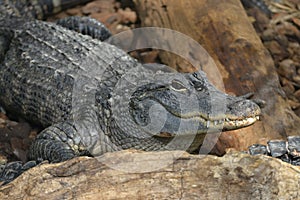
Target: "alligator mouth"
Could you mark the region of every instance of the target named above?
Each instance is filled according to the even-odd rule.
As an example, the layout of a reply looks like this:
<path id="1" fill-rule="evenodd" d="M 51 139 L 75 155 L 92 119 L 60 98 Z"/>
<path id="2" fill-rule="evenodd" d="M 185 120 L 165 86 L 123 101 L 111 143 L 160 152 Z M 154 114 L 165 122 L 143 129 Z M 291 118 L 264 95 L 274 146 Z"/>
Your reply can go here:
<path id="1" fill-rule="evenodd" d="M 144 109 L 150 107 L 155 104 L 159 105 L 161 110 L 163 109 L 167 111 L 168 115 L 168 123 L 160 134 L 166 137 L 172 136 L 171 132 L 177 132 L 176 127 L 180 126 L 180 132 L 188 132 L 194 130 L 198 128 L 197 134 L 204 133 L 210 130 L 226 131 L 238 129 L 249 126 L 253 124 L 260 119 L 261 111 L 260 106 L 253 101 L 241 98 L 235 97 L 230 97 L 234 99 L 233 100 L 226 96 L 224 96 L 228 99 L 228 103 L 225 102 L 223 107 L 216 109 L 211 112 L 206 107 L 198 109 L 194 108 L 189 110 L 185 109 L 180 110 L 180 107 L 173 107 L 177 104 L 165 104 L 165 102 L 158 98 L 154 98 L 146 99 L 150 101 L 148 102 L 146 101 Z M 176 128 L 172 128 L 172 123 L 176 123 L 174 126 Z M 154 114 L 153 117 L 156 117 L 160 119 L 161 118 Z M 169 134 L 165 135 L 161 133 L 168 132 Z"/>
<path id="2" fill-rule="evenodd" d="M 260 117 L 258 112 L 257 115 L 250 116 L 242 118 L 235 118 L 234 120 L 234 117 L 230 118 L 219 118 L 211 119 L 200 115 L 194 116 L 182 116 L 175 115 L 183 120 L 192 120 L 196 122 L 201 122 L 206 128 L 207 129 L 211 128 L 216 129 L 222 130 L 224 131 L 233 130 L 249 126 L 260 120 Z"/>
<path id="3" fill-rule="evenodd" d="M 260 120 L 260 117 L 258 116 L 253 116 L 255 117 L 250 117 L 243 119 L 238 119 L 234 120 L 227 118 L 220 120 L 216 120 L 212 121 L 208 120 L 204 120 L 204 118 L 200 117 L 196 117 L 192 118 L 193 120 L 198 121 L 199 121 L 200 119 L 201 123 L 205 123 L 207 130 L 210 128 L 218 130 L 226 131 L 238 129 L 240 128 L 249 126 Z M 175 136 L 175 134 L 167 132 L 161 132 L 156 135 L 162 138 L 170 138 Z"/>
<path id="4" fill-rule="evenodd" d="M 211 128 L 215 128 L 224 130 L 231 130 L 238 129 L 240 128 L 249 126 L 253 124 L 260 119 L 259 116 L 250 116 L 252 117 L 247 117 L 243 119 L 232 119 L 228 118 L 216 120 L 207 119 L 200 117 L 198 117 L 192 118 L 203 123 L 205 123 L 207 129 Z"/>
<path id="5" fill-rule="evenodd" d="M 253 106 L 252 107 L 251 109 L 246 108 L 244 111 L 242 108 L 239 109 L 241 114 L 239 115 L 231 114 L 226 112 L 218 116 L 214 116 L 204 115 L 203 113 L 195 112 L 190 113 L 186 114 L 181 114 L 168 109 L 167 110 L 175 116 L 182 119 L 183 120 L 190 120 L 202 123 L 206 129 L 212 128 L 213 129 L 217 129 L 225 131 L 238 129 L 249 126 L 260 120 L 261 111 L 259 106 L 253 103 L 254 104 L 249 104 L 249 107 Z"/>
<path id="6" fill-rule="evenodd" d="M 250 117 L 243 119 L 233 120 L 226 118 L 224 122 L 223 129 L 224 130 L 230 130 L 237 129 L 243 127 L 249 126 L 253 124 L 257 121 L 259 121 L 260 117 L 258 116 L 253 116 L 255 117 Z"/>

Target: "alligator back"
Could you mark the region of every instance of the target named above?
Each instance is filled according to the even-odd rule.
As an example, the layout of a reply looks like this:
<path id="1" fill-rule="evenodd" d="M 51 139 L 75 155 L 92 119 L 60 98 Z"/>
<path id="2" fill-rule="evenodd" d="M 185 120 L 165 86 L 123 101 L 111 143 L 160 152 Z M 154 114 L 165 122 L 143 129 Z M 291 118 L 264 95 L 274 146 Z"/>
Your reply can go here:
<path id="1" fill-rule="evenodd" d="M 75 82 L 82 85 L 92 84 L 96 88 L 100 81 L 116 81 L 119 77 L 115 75 L 114 71 L 118 71 L 119 75 L 123 74 L 129 68 L 137 65 L 135 60 L 130 57 L 123 51 L 109 44 L 94 40 L 87 36 L 81 35 L 50 23 L 38 21 L 32 21 L 23 24 L 17 31 L 10 29 L 15 34 L 10 39 L 9 49 L 4 53 L 5 57 L 0 66 L 0 103 L 9 111 L 17 112 L 33 122 L 38 122 L 44 126 L 69 118 L 72 107 L 74 84 Z M 0 29 L 1 32 L 8 31 L 10 24 L 14 24 L 10 20 L 7 24 L 3 24 L 5 28 Z M 76 96 L 77 100 L 82 97 Z"/>

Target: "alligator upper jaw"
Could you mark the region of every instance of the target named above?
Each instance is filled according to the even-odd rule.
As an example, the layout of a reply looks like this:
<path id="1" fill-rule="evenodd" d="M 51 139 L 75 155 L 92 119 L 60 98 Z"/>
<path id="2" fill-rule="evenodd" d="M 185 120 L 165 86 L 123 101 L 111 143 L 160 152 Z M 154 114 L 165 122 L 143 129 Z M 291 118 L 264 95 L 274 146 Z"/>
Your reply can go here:
<path id="1" fill-rule="evenodd" d="M 180 135 L 201 134 L 211 132 L 211 131 L 216 132 L 234 130 L 249 126 L 253 124 L 260 119 L 259 115 L 254 115 L 256 116 L 251 116 L 240 119 L 220 118 L 212 120 L 212 119 L 208 120 L 204 118 L 199 116 L 195 116 L 191 118 L 181 118 L 182 121 L 183 119 L 183 123 L 187 123 L 192 127 L 191 130 L 185 130 L 178 135 Z M 156 136 L 166 138 L 173 137 L 177 135 L 171 130 L 165 130 L 157 134 L 154 135 Z M 197 132 L 195 129 L 196 125 L 196 124 L 201 124 L 198 128 Z M 192 129 L 192 133 L 190 132 Z"/>
<path id="2" fill-rule="evenodd" d="M 229 130 L 239 129 L 240 128 L 249 126 L 253 124 L 260 119 L 259 116 L 255 116 L 253 117 L 248 117 L 244 119 L 236 120 L 225 119 L 223 126 L 223 129 L 224 131 Z"/>
<path id="3" fill-rule="evenodd" d="M 200 117 L 193 118 L 195 119 L 193 120 L 199 121 L 206 126 L 207 129 L 215 129 L 225 131 L 233 130 L 238 129 L 249 126 L 253 124 L 260 119 L 258 115 L 256 116 L 251 116 L 241 119 L 233 119 L 227 118 L 219 119 L 211 120 L 213 119 L 208 120 L 204 118 Z"/>
<path id="4" fill-rule="evenodd" d="M 261 109 L 259 105 L 250 100 L 239 99 L 237 100 L 236 100 L 228 106 L 226 111 L 222 114 L 222 112 L 218 112 L 220 113 L 216 115 L 211 114 L 209 115 L 204 115 L 201 113 L 194 113 L 193 112 L 194 116 L 187 116 L 183 117 L 181 114 L 181 118 L 189 118 L 193 118 L 201 123 L 208 129 L 216 129 L 224 131 L 239 129 L 245 127 L 249 126 L 253 124 L 260 119 L 261 111 Z"/>
<path id="5" fill-rule="evenodd" d="M 198 131 L 203 131 L 211 129 L 226 131 L 238 129 L 249 126 L 260 120 L 260 116 L 261 114 L 260 110 L 257 110 L 257 111 L 248 116 L 240 117 L 229 115 L 224 114 L 223 116 L 215 117 L 211 117 L 199 115 L 189 116 L 185 116 L 181 115 L 180 118 L 184 122 L 190 121 L 190 124 L 199 123 L 201 124 L 201 130 Z"/>

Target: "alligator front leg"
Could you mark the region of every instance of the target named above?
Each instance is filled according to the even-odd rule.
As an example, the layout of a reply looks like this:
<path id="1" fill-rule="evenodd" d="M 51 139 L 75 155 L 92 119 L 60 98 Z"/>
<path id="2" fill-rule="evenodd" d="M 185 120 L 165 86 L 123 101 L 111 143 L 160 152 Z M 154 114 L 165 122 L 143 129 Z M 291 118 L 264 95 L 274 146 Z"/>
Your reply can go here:
<path id="1" fill-rule="evenodd" d="M 42 131 L 33 142 L 30 148 L 28 156 L 30 160 L 47 160 L 51 162 L 59 162 L 67 160 L 72 158 L 76 156 L 84 154 L 84 150 L 80 148 L 80 138 L 77 138 L 77 131 L 73 123 L 73 122 L 66 121 L 66 122 L 59 123 L 51 126 Z"/>
<path id="2" fill-rule="evenodd" d="M 84 35 L 88 35 L 95 39 L 97 39 L 101 41 L 104 41 L 108 39 L 112 35 L 110 31 L 106 28 L 104 24 L 103 24 L 97 20 L 89 17 L 71 16 L 72 17 L 68 17 L 61 19 L 60 19 L 55 23 L 63 27 L 80 33 Z"/>
<path id="3" fill-rule="evenodd" d="M 0 165 L 0 184 L 5 184 L 10 182 L 20 175 L 25 171 L 35 166 L 41 162 L 45 160 L 53 163 L 60 162 L 82 155 L 89 155 L 88 151 L 87 151 L 82 147 L 81 140 L 77 131 L 75 125 L 73 121 L 66 121 L 64 122 L 55 124 L 47 128 L 40 133 L 31 145 L 28 156 L 29 160 L 28 162 L 24 164 L 20 161 L 14 162 L 9 163 L 5 165 Z"/>

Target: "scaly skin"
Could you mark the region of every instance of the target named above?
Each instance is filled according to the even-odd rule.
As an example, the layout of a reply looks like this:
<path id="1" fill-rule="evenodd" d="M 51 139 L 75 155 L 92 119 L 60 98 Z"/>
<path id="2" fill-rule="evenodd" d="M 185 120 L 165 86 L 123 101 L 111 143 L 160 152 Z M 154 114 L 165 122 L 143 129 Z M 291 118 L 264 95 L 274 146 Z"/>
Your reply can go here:
<path id="1" fill-rule="evenodd" d="M 263 155 L 267 155 L 278 158 L 285 162 L 287 162 L 293 165 L 299 166 L 300 164 L 300 136 L 287 136 L 287 141 L 281 140 L 272 140 L 268 141 L 267 145 L 258 144 L 254 144 L 249 147 L 249 154 L 253 155 L 257 155 L 261 154 Z"/>

